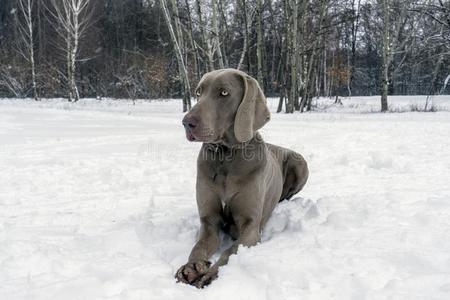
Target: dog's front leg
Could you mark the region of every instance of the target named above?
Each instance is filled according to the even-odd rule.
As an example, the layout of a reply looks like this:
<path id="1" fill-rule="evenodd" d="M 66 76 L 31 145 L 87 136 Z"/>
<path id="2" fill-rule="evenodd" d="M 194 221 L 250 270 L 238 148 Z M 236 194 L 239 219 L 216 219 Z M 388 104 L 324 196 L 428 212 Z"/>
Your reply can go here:
<path id="1" fill-rule="evenodd" d="M 243 245 L 248 247 L 256 245 L 260 240 L 260 222 L 250 221 L 247 220 L 240 225 L 240 227 L 238 223 L 239 233 L 239 238 L 227 249 L 223 252 L 217 262 L 212 266 L 208 270 L 204 275 L 195 282 L 195 286 L 199 288 L 203 288 L 204 286 L 209 285 L 212 281 L 218 277 L 218 271 L 219 267 L 224 265 L 228 263 L 229 257 L 237 252 L 239 245 Z"/>
<path id="2" fill-rule="evenodd" d="M 198 188 L 197 195 L 197 201 L 201 224 L 199 238 L 192 250 L 187 263 L 179 268 L 174 277 L 179 281 L 189 284 L 195 285 L 199 278 L 206 274 L 211 264 L 209 259 L 219 247 L 220 240 L 219 235 L 220 228 L 222 224 L 222 207 L 219 199 L 215 194 L 208 190 L 203 190 Z"/>

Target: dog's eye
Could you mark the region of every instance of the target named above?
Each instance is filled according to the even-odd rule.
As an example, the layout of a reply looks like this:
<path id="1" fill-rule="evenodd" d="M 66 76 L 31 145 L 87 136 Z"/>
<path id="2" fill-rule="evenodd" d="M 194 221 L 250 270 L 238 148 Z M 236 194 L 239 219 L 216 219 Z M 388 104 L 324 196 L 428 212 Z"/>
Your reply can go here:
<path id="1" fill-rule="evenodd" d="M 197 97 L 200 97 L 201 96 L 201 92 L 202 91 L 198 90 L 196 92 Z"/>
<path id="2" fill-rule="evenodd" d="M 220 93 L 221 96 L 225 97 L 229 95 L 228 91 L 224 90 L 223 89 Z"/>

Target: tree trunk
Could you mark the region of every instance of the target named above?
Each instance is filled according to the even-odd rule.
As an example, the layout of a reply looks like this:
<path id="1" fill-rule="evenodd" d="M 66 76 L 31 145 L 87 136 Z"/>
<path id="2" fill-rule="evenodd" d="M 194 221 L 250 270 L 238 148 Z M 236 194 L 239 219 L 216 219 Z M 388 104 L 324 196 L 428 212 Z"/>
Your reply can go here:
<path id="1" fill-rule="evenodd" d="M 188 65 L 186 51 L 184 45 L 184 40 L 180 22 L 179 14 L 176 0 L 171 0 L 172 6 L 172 14 L 174 17 L 174 22 L 177 39 L 178 44 L 180 51 L 182 55 L 182 64 L 184 67 L 180 70 L 185 75 L 180 75 L 182 80 L 183 88 L 183 111 L 190 110 L 191 106 L 190 87 L 188 72 L 187 67 Z"/>
<path id="2" fill-rule="evenodd" d="M 28 11 L 29 29 L 30 58 L 31 71 L 32 75 L 32 80 L 33 96 L 36 101 L 40 100 L 39 99 L 38 96 L 36 80 L 35 60 L 34 57 L 34 34 L 33 30 L 32 13 L 31 0 L 27 0 Z"/>
<path id="3" fill-rule="evenodd" d="M 312 95 L 311 91 L 314 84 L 314 77 L 316 76 L 315 72 L 317 72 L 316 63 L 316 55 L 319 41 L 320 41 L 319 37 L 315 37 L 315 39 L 312 45 L 312 51 L 308 62 L 307 73 L 305 77 L 305 81 L 303 93 L 302 100 L 300 104 L 300 111 L 303 112 L 306 105 L 307 110 L 311 110 L 311 105 Z M 321 33 L 323 20 L 325 15 L 326 5 L 327 0 L 320 0 L 320 11 L 319 22 L 317 30 L 317 34 Z"/>
<path id="4" fill-rule="evenodd" d="M 443 59 L 443 55 L 441 53 L 439 56 L 438 62 L 437 62 L 432 74 L 432 79 L 430 85 L 429 91 L 427 96 L 425 105 L 424 110 L 424 111 L 428 111 L 429 107 L 430 97 L 434 94 L 435 86 L 436 83 L 439 70 L 441 67 Z M 430 110 L 432 108 L 431 106 Z"/>
<path id="5" fill-rule="evenodd" d="M 245 27 L 243 32 L 244 34 L 244 38 L 243 47 L 240 58 L 238 63 L 237 68 L 239 71 L 242 67 L 244 62 L 244 60 L 247 54 L 249 41 L 249 24 L 251 23 L 251 19 L 247 9 L 246 6 L 246 1 L 244 0 L 240 0 L 241 1 L 240 3 L 242 7 L 243 14 L 244 20 L 244 27 Z"/>
<path id="6" fill-rule="evenodd" d="M 382 62 L 382 84 L 381 107 L 381 112 L 386 112 L 388 109 L 388 99 L 389 69 L 389 61 L 388 63 L 389 57 L 389 15 L 388 0 L 383 0 L 383 39 Z"/>
<path id="7" fill-rule="evenodd" d="M 298 12 L 299 0 L 293 0 L 292 5 L 293 3 L 293 11 L 291 17 L 292 23 L 292 27 L 290 28 L 291 34 L 291 49 L 290 53 L 291 57 L 290 62 L 291 60 L 291 68 L 290 72 L 291 74 L 291 78 L 290 93 L 286 108 L 287 113 L 294 113 L 294 103 L 297 96 L 297 89 L 298 85 L 297 80 L 298 70 L 297 63 L 298 59 L 297 46 L 298 22 Z"/>
<path id="8" fill-rule="evenodd" d="M 190 89 L 187 70 L 185 66 L 181 49 L 178 42 L 173 28 L 171 19 L 166 0 L 161 0 L 161 4 L 169 32 L 171 37 L 175 52 L 177 60 L 178 65 L 179 73 L 183 87 L 183 112 L 190 110 L 191 106 L 190 93 Z"/>
<path id="9" fill-rule="evenodd" d="M 203 17 L 201 7 L 202 5 L 201 0 L 196 0 L 196 6 L 198 18 L 198 22 L 200 29 L 202 44 L 203 50 L 207 58 L 208 62 L 207 67 L 207 71 L 211 71 L 215 69 L 214 66 L 213 53 L 212 55 L 211 45 L 207 37 L 207 35 L 205 29 L 205 22 L 203 21 Z"/>
<path id="10" fill-rule="evenodd" d="M 73 45 L 71 53 L 71 75 L 70 80 L 71 88 L 74 98 L 75 102 L 79 100 L 79 93 L 78 88 L 76 82 L 76 61 L 78 49 L 79 39 L 79 13 L 77 10 L 76 12 L 72 12 L 74 26 L 73 27 Z"/>
<path id="11" fill-rule="evenodd" d="M 188 32 L 189 42 L 193 52 L 194 60 L 194 66 L 197 82 L 200 78 L 201 74 L 199 63 L 200 65 L 199 58 L 199 51 L 197 45 L 194 40 L 194 35 L 192 19 L 190 6 L 189 1 L 190 0 L 185 0 L 186 10 L 187 8 L 188 22 Z"/>
<path id="12" fill-rule="evenodd" d="M 76 81 L 76 63 L 78 59 L 78 53 L 80 40 L 88 27 L 89 27 L 92 15 L 92 7 L 89 6 L 91 0 L 52 0 L 53 10 L 47 8 L 48 12 L 54 19 L 56 25 L 54 25 L 56 31 L 64 39 L 64 44 L 63 48 L 65 53 L 66 65 L 66 77 L 68 93 L 68 99 L 70 102 L 79 100 L 79 93 Z"/>
<path id="13" fill-rule="evenodd" d="M 329 97 L 328 90 L 327 70 L 327 43 L 326 45 L 327 40 L 324 34 L 323 41 L 323 83 L 323 96 L 325 97 Z"/>
<path id="14" fill-rule="evenodd" d="M 351 49 L 350 70 L 349 69 L 350 74 L 348 84 L 349 95 L 351 98 L 352 90 L 351 92 L 352 85 L 354 78 L 356 58 L 356 46 L 359 23 L 360 13 L 361 0 L 358 0 L 356 12 L 353 13 L 354 20 L 353 20 L 351 28 Z M 352 0 L 352 8 L 354 12 L 355 1 L 356 0 Z"/>
<path id="15" fill-rule="evenodd" d="M 36 75 L 35 60 L 34 55 L 35 57 L 34 50 L 34 34 L 33 27 L 32 4 L 32 0 L 19 0 L 20 9 L 24 17 L 25 21 L 25 27 L 23 31 L 22 30 L 23 35 L 22 37 L 24 41 L 26 49 L 26 52 L 28 52 L 28 61 L 30 65 L 30 69 L 32 80 L 32 85 L 33 97 L 37 102 L 39 99 L 37 90 Z"/>
<path id="16" fill-rule="evenodd" d="M 221 21 L 220 24 L 220 29 L 219 31 L 224 33 L 222 40 L 226 41 L 222 43 L 223 47 L 223 58 L 225 66 L 226 67 L 230 66 L 229 65 L 229 61 L 228 57 L 229 53 L 228 48 L 229 50 L 230 45 L 226 44 L 229 39 L 229 29 L 226 17 L 224 10 L 224 1 L 219 0 L 219 5 L 218 7 Z"/>
<path id="17" fill-rule="evenodd" d="M 271 61 L 271 65 L 269 75 L 269 79 L 266 79 L 268 82 L 269 87 L 272 91 L 274 88 L 274 84 L 276 81 L 276 76 L 277 56 L 276 58 L 278 40 L 276 24 L 275 18 L 272 18 L 271 22 L 269 23 L 271 24 L 270 28 L 272 41 L 272 45 Z M 268 4 L 269 10 L 271 16 L 274 17 L 274 13 L 272 0 L 268 0 Z M 281 52 L 280 55 L 281 57 Z"/>
<path id="18" fill-rule="evenodd" d="M 287 95 L 286 82 L 287 78 L 286 73 L 284 69 L 284 65 L 282 62 L 283 66 L 281 68 L 281 73 L 282 75 L 280 89 L 280 96 L 278 105 L 277 110 L 276 112 L 279 113 L 282 111 L 283 103 L 287 102 L 286 101 Z M 287 61 L 286 64 L 287 66 Z M 286 105 L 285 106 L 286 108 Z"/>
<path id="19" fill-rule="evenodd" d="M 256 0 L 256 10 L 257 32 L 257 79 L 261 86 L 264 86 L 263 73 L 263 35 L 261 17 L 262 19 L 262 7 L 261 0 Z"/>
<path id="20" fill-rule="evenodd" d="M 68 95 L 68 101 L 71 102 L 73 101 L 73 97 L 72 80 L 71 82 L 72 76 L 72 70 L 71 65 L 72 67 L 71 58 L 72 46 L 70 29 L 68 26 L 66 29 L 66 35 L 67 33 L 66 40 L 66 64 L 67 72 L 66 77 L 67 75 Z"/>
<path id="21" fill-rule="evenodd" d="M 285 109 L 287 114 L 287 109 L 289 97 L 288 83 L 290 79 L 289 74 L 289 69 L 290 49 L 290 21 L 291 21 L 288 10 L 289 6 L 288 0 L 283 0 L 283 12 L 284 10 L 283 19 L 284 19 L 283 26 L 283 31 L 281 35 L 281 41 L 279 51 L 281 58 L 278 64 L 277 73 L 277 78 L 279 79 L 278 86 L 280 94 L 279 103 L 278 102 L 277 113 L 282 112 L 283 102 L 285 105 Z"/>
<path id="22" fill-rule="evenodd" d="M 212 10 L 212 21 L 213 39 L 213 43 L 217 51 L 217 55 L 220 69 L 223 69 L 224 67 L 223 54 L 222 56 L 221 46 L 217 21 L 217 4 L 216 0 L 212 0 L 211 2 Z"/>

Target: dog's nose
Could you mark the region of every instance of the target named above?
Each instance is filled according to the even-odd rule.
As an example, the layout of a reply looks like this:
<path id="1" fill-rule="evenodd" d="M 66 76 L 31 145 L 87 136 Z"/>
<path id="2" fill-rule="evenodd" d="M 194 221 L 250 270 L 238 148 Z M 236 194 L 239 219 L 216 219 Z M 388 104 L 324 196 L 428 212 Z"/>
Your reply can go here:
<path id="1" fill-rule="evenodd" d="M 182 122 L 183 126 L 187 128 L 194 129 L 199 124 L 198 119 L 191 115 L 187 115 L 183 118 Z"/>

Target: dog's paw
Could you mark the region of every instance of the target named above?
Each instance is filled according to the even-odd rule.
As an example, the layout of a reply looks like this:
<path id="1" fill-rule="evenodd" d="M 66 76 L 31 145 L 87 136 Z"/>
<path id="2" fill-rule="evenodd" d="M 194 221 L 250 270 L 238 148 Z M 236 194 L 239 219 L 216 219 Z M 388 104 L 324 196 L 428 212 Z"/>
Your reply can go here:
<path id="1" fill-rule="evenodd" d="M 208 285 L 214 280 L 218 278 L 218 269 L 214 267 L 212 267 L 203 275 L 196 281 L 195 281 L 194 285 L 198 288 L 203 288 Z"/>
<path id="2" fill-rule="evenodd" d="M 196 285 L 196 283 L 202 276 L 206 275 L 208 271 L 211 264 L 211 262 L 207 261 L 199 261 L 195 262 L 191 262 L 184 265 L 179 268 L 175 275 L 177 282 L 182 282 L 187 284 Z"/>

